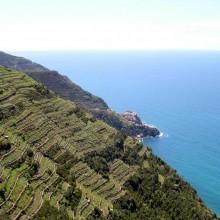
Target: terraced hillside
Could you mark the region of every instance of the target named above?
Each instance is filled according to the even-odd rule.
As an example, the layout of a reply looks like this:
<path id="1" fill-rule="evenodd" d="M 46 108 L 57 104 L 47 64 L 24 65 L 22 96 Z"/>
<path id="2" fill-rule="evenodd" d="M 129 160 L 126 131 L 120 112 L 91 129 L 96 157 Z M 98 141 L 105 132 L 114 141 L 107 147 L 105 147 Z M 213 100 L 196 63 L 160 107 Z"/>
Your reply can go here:
<path id="1" fill-rule="evenodd" d="M 125 136 L 103 122 L 95 119 L 91 114 L 83 111 L 73 103 L 57 97 L 53 93 L 24 74 L 0 66 L 0 219 L 24 220 L 29 219 L 147 219 L 218 219 L 213 213 L 207 209 L 191 187 L 177 176 L 175 172 L 160 160 L 152 155 L 150 149 L 145 148 L 133 139 Z"/>
<path id="2" fill-rule="evenodd" d="M 41 83 L 64 99 L 72 101 L 81 107 L 90 112 L 97 118 L 102 120 L 111 126 L 119 130 L 127 135 L 134 136 L 140 135 L 147 136 L 155 136 L 160 134 L 159 130 L 151 127 L 144 124 L 132 124 L 119 114 L 111 110 L 103 99 L 92 94 L 86 91 L 66 77 L 60 74 L 56 71 L 52 71 L 46 68 L 39 64 L 33 62 L 27 59 L 21 57 L 17 57 L 0 51 L 0 65 L 1 65 L 20 71 L 27 73 L 29 76 Z"/>
<path id="3" fill-rule="evenodd" d="M 8 67 L 12 69 L 26 73 L 34 79 L 40 82 L 56 93 L 60 96 L 68 100 L 74 101 L 75 103 L 79 104 L 86 109 L 92 109 L 99 108 L 97 109 L 107 110 L 108 108 L 107 104 L 100 98 L 84 90 L 79 86 L 71 81 L 67 77 L 60 74 L 56 71 L 52 71 L 45 67 L 41 65 L 24 58 L 11 55 L 0 51 L 0 65 Z"/>

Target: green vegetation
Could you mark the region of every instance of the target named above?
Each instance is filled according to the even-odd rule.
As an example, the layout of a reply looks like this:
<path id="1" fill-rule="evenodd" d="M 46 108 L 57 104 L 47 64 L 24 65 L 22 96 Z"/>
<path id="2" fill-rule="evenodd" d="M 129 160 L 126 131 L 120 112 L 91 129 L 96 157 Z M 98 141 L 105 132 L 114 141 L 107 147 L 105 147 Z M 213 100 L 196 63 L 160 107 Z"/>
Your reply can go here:
<path id="1" fill-rule="evenodd" d="M 95 157 L 87 157 L 87 160 L 86 161 L 89 166 L 97 172 L 101 174 L 104 178 L 108 178 L 108 176 L 106 175 L 109 171 L 109 169 L 106 159 L 102 157 L 98 156 L 93 156 Z"/>
<path id="2" fill-rule="evenodd" d="M 38 213 L 35 217 L 34 220 L 70 220 L 69 216 L 68 216 L 67 212 L 64 211 L 66 210 L 59 210 L 56 208 L 50 205 L 50 204 L 47 200 L 43 205 L 39 212 Z"/>
<path id="3" fill-rule="evenodd" d="M 161 160 L 152 155 L 147 159 L 150 167 L 146 168 L 142 166 L 136 173 L 136 174 L 129 178 L 124 185 L 128 190 L 126 195 L 115 202 L 114 209 L 110 214 L 113 219 L 153 219 L 151 220 L 173 219 L 177 220 L 182 219 L 194 219 L 198 220 L 209 219 L 217 219 L 217 216 L 210 214 L 196 194 L 196 193 L 189 184 L 184 181 L 168 166 Z"/>
<path id="4" fill-rule="evenodd" d="M 68 219 L 176 219 L 184 219 L 213 220 L 218 218 L 210 210 L 206 208 L 190 185 L 185 182 L 168 166 L 161 160 L 153 155 L 150 149 L 144 147 L 133 138 L 123 135 L 103 122 L 95 119 L 92 115 L 78 107 L 72 102 L 59 98 L 44 86 L 36 82 L 26 75 L 0 66 L 0 159 L 0 219 L 24 220 L 29 219 L 53 219 L 57 220 Z"/>
<path id="5" fill-rule="evenodd" d="M 84 90 L 79 86 L 74 83 L 65 76 L 62 75 L 55 71 L 51 71 L 48 69 L 27 59 L 10 55 L 2 52 L 0 52 L 0 65 L 6 66 L 13 69 L 27 73 L 31 77 L 44 85 L 52 91 L 57 94 L 64 99 L 72 101 L 81 107 L 85 110 L 91 113 L 98 119 L 102 120 L 111 126 L 122 132 L 127 135 L 133 136 L 137 136 L 139 134 L 144 134 L 144 136 L 155 136 L 159 134 L 158 129 L 149 127 L 148 126 L 131 124 L 126 120 L 119 114 L 109 109 L 108 105 L 106 104 L 104 100 Z M 0 89 L 0 93 L 2 92 Z"/>
<path id="6" fill-rule="evenodd" d="M 11 144 L 9 142 L 6 138 L 2 138 L 1 140 L 0 138 L 0 152 L 5 151 L 7 151 L 11 149 Z"/>

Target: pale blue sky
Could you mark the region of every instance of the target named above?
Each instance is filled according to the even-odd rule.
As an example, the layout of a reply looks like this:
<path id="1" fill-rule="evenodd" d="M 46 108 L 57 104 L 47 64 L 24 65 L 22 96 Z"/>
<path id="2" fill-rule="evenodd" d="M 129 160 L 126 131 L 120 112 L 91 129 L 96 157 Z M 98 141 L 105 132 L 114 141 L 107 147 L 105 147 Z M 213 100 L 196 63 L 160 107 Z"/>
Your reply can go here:
<path id="1" fill-rule="evenodd" d="M 0 50 L 57 50 L 90 49 L 193 49 L 220 50 L 220 0 L 186 0 L 182 1 L 178 0 L 0 0 L 0 25 L 1 29 L 0 40 Z"/>

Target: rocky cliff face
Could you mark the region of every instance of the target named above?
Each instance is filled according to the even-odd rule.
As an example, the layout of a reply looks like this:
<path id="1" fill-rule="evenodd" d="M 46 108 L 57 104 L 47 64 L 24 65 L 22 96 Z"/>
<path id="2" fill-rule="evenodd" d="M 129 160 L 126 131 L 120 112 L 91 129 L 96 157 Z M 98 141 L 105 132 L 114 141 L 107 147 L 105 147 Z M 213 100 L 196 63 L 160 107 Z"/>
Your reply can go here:
<path id="1" fill-rule="evenodd" d="M 147 126 L 142 123 L 139 118 L 139 124 L 131 123 L 122 115 L 118 114 L 111 110 L 103 99 L 92 94 L 86 91 L 79 86 L 74 83 L 67 77 L 61 74 L 56 71 L 52 71 L 43 66 L 33 62 L 27 59 L 10 55 L 0 51 L 0 65 L 2 65 L 16 70 L 25 72 L 31 77 L 41 83 L 61 97 L 67 100 L 73 101 L 81 107 L 93 114 L 99 119 L 100 119 L 127 135 L 133 136 L 134 137 L 139 136 L 143 137 L 147 136 L 151 136 L 155 137 L 160 133 L 158 129 Z"/>

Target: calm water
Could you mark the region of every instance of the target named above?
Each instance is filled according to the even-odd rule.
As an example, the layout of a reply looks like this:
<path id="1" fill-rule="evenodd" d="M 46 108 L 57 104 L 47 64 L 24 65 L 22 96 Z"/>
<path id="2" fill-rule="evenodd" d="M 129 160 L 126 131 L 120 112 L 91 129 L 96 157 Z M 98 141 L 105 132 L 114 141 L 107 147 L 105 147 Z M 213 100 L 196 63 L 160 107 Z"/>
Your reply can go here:
<path id="1" fill-rule="evenodd" d="M 93 93 L 104 98 L 108 103 L 110 107 L 117 111 L 133 110 L 139 113 L 144 121 L 156 125 L 165 134 L 162 138 L 146 140 L 145 142 L 151 146 L 154 152 L 179 171 L 177 172 L 191 183 L 197 190 L 199 194 L 208 206 L 220 215 L 220 97 L 220 52 L 57 52 L 53 53 L 49 52 L 40 53 L 23 52 L 15 54 L 27 57 L 48 67 L 57 70 L 66 75 L 84 88 Z"/>

